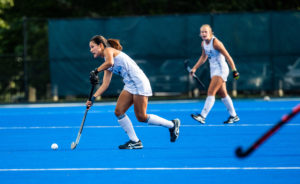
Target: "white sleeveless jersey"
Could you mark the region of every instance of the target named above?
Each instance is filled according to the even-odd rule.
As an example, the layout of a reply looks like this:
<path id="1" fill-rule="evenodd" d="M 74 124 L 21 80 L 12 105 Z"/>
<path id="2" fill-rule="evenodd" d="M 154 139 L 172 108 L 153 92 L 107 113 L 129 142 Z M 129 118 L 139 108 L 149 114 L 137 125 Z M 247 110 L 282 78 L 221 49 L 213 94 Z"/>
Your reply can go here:
<path id="1" fill-rule="evenodd" d="M 114 65 L 111 67 L 107 69 L 107 70 L 112 72 L 122 77 L 125 84 L 124 89 L 132 94 L 139 95 L 148 96 L 152 96 L 152 91 L 149 80 L 148 79 L 144 73 L 134 61 L 126 54 L 122 52 L 121 52 L 116 56 L 114 58 Z"/>
<path id="2" fill-rule="evenodd" d="M 225 59 L 224 55 L 222 54 L 217 50 L 213 47 L 213 42 L 215 38 L 213 36 L 211 40 L 207 45 L 205 41 L 203 41 L 203 46 L 205 53 L 208 57 L 210 66 L 210 72 L 211 78 L 214 76 L 220 76 L 225 81 L 227 81 L 227 78 L 229 73 L 229 69 Z"/>

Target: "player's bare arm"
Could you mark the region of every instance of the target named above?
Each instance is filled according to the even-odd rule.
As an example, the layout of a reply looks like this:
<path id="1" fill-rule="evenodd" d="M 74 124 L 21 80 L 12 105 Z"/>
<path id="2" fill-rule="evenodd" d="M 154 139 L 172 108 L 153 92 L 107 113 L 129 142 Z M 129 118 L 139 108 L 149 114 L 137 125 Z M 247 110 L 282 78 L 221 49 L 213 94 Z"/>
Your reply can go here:
<path id="1" fill-rule="evenodd" d="M 111 72 L 107 70 L 105 70 L 104 73 L 103 77 L 103 81 L 101 85 L 95 93 L 94 96 L 96 97 L 101 95 L 106 91 L 110 84 L 112 76 L 112 72 Z"/>
<path id="2" fill-rule="evenodd" d="M 199 67 L 203 64 L 204 64 L 208 57 L 205 53 L 204 49 L 203 48 L 202 46 L 202 53 L 200 57 L 197 62 L 191 70 L 190 74 L 191 73 L 193 75 Z"/>
<path id="3" fill-rule="evenodd" d="M 97 70 L 99 72 L 103 71 L 113 66 L 114 62 L 114 50 L 116 49 L 110 48 L 105 48 L 104 52 L 105 62 L 98 67 Z"/>
<path id="4" fill-rule="evenodd" d="M 235 72 L 236 68 L 234 62 L 230 55 L 224 46 L 223 43 L 216 38 L 214 41 L 213 45 L 215 49 L 219 51 L 220 53 L 224 55 L 225 58 L 230 66 L 233 72 L 234 70 Z"/>

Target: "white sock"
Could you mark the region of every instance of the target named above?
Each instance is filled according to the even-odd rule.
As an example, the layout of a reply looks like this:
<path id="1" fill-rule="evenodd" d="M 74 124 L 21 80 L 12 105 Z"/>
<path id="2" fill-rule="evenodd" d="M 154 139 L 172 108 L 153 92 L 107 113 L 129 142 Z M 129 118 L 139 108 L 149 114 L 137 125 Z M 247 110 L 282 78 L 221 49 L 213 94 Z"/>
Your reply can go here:
<path id="1" fill-rule="evenodd" d="M 201 114 L 205 119 L 213 106 L 215 101 L 215 96 L 208 96 L 206 99 L 204 107 L 202 110 Z"/>
<path id="2" fill-rule="evenodd" d="M 174 127 L 174 123 L 171 121 L 165 119 L 153 114 L 149 114 L 148 116 L 148 120 L 147 123 L 149 124 L 163 126 L 168 128 L 172 128 Z"/>
<path id="3" fill-rule="evenodd" d="M 236 114 L 233 104 L 231 97 L 228 95 L 226 97 L 221 99 L 222 101 L 225 105 L 230 115 L 234 117 L 236 116 Z"/>
<path id="4" fill-rule="evenodd" d="M 139 141 L 138 137 L 137 137 L 135 132 L 131 121 L 127 115 L 125 114 L 118 117 L 118 122 L 120 125 L 124 130 L 127 134 L 130 140 L 137 142 Z"/>

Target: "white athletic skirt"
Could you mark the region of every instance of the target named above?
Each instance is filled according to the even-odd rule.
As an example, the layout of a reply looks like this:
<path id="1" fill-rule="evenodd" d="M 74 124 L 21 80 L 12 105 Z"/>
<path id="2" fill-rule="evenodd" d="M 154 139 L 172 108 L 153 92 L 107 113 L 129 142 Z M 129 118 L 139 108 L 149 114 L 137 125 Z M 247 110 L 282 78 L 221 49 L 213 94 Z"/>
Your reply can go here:
<path id="1" fill-rule="evenodd" d="M 219 63 L 214 65 L 210 64 L 210 74 L 211 78 L 214 76 L 219 76 L 224 80 L 222 81 L 226 82 L 229 74 L 229 68 L 227 64 L 228 63 L 222 64 Z"/>
<path id="2" fill-rule="evenodd" d="M 133 75 L 134 76 L 128 76 L 130 77 L 126 80 L 124 80 L 125 86 L 124 85 L 124 90 L 125 90 L 132 94 L 137 95 L 148 96 L 152 96 L 152 91 L 151 86 L 149 80 L 145 75 L 144 73 L 140 73 L 138 72 Z"/>

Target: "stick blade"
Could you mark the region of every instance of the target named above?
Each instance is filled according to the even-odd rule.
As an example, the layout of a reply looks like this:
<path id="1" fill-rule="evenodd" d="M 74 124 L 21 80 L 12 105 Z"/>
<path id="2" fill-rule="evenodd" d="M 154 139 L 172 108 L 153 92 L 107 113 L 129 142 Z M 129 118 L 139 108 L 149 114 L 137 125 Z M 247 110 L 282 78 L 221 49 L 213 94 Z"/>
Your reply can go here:
<path id="1" fill-rule="evenodd" d="M 242 158 L 244 158 L 246 155 L 243 151 L 241 147 L 238 147 L 235 152 L 237 157 Z"/>
<path id="2" fill-rule="evenodd" d="M 78 145 L 74 142 L 72 142 L 71 144 L 71 148 L 73 151 L 76 147 Z"/>

